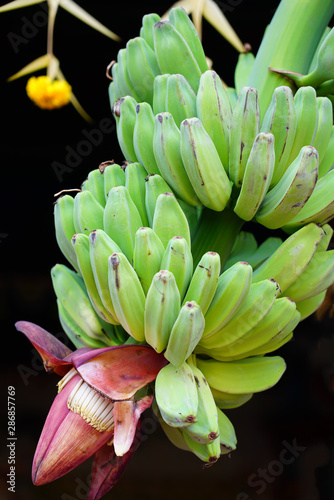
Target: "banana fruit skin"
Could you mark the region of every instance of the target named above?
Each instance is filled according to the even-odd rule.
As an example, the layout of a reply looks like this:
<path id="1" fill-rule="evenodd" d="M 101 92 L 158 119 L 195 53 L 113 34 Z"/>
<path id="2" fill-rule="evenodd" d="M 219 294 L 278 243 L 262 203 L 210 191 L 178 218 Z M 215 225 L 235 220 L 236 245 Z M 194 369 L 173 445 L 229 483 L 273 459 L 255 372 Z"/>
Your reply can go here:
<path id="1" fill-rule="evenodd" d="M 145 40 L 152 50 L 154 50 L 154 43 L 153 34 L 154 26 L 157 22 L 161 20 L 160 16 L 159 15 L 155 13 L 150 13 L 152 14 L 147 14 L 143 16 L 142 22 L 142 26 L 140 30 L 140 36 L 145 39 Z"/>
<path id="2" fill-rule="evenodd" d="M 182 237 L 178 236 L 174 236 L 168 243 L 160 264 L 160 269 L 169 271 L 173 273 L 181 298 L 183 298 L 192 276 L 193 272 L 193 258 L 187 241 Z"/>
<path id="3" fill-rule="evenodd" d="M 175 197 L 172 193 L 168 192 L 159 195 L 156 201 L 152 225 L 153 229 L 159 237 L 166 248 L 168 243 L 172 237 L 177 236 L 183 237 L 187 243 L 190 250 L 191 247 L 190 231 L 187 219 Z"/>
<path id="4" fill-rule="evenodd" d="M 174 323 L 169 337 L 167 346 L 164 355 L 166 359 L 176 367 L 179 368 L 191 354 L 201 338 L 204 329 L 205 321 L 201 308 L 193 301 L 191 302 L 187 302 L 182 307 Z"/>
<path id="5" fill-rule="evenodd" d="M 180 311 L 180 296 L 173 273 L 166 270 L 161 270 L 154 276 L 146 297 L 144 318 L 145 340 L 150 345 L 159 353 L 163 351 L 167 346 L 172 329 Z"/>
<path id="6" fill-rule="evenodd" d="M 139 278 L 141 284 L 146 296 L 151 284 L 152 280 L 155 275 L 160 269 L 161 262 L 165 249 L 160 239 L 152 229 L 148 227 L 141 227 L 136 231 L 135 239 L 133 261 L 133 266 Z"/>
<path id="7" fill-rule="evenodd" d="M 104 186 L 105 204 L 107 203 L 109 190 L 114 187 L 121 186 L 125 186 L 125 174 L 124 170 L 120 165 L 113 162 L 114 163 L 107 163 L 105 166 L 103 163 L 100 167 L 103 173 Z"/>
<path id="8" fill-rule="evenodd" d="M 68 260 L 75 270 L 79 271 L 75 252 L 71 243 L 72 237 L 76 232 L 73 220 L 74 204 L 74 200 L 70 195 L 65 195 L 57 199 L 54 208 L 54 220 L 56 239 L 59 247 L 66 259 Z"/>
<path id="9" fill-rule="evenodd" d="M 153 173 L 158 174 L 160 173 L 156 163 L 153 151 L 154 120 L 154 115 L 151 107 L 147 102 L 143 102 L 136 105 L 136 117 L 133 135 L 133 145 L 136 156 L 138 160 L 144 167 L 147 173 Z"/>
<path id="10" fill-rule="evenodd" d="M 91 171 L 88 175 L 87 179 L 85 180 L 81 186 L 82 191 L 86 190 L 90 192 L 98 203 L 104 208 L 106 202 L 104 190 L 104 179 L 103 174 L 100 169 L 96 169 Z"/>
<path id="11" fill-rule="evenodd" d="M 184 166 L 195 192 L 202 204 L 211 209 L 217 211 L 222 211 L 226 206 L 230 198 L 232 187 L 214 144 L 208 133 L 205 130 L 201 122 L 197 117 L 184 120 L 181 124 L 181 154 Z"/>
<path id="12" fill-rule="evenodd" d="M 249 52 L 245 53 L 240 53 L 238 57 L 238 61 L 235 68 L 234 79 L 236 93 L 239 94 L 243 87 L 247 86 L 248 82 L 254 63 L 255 58 L 253 52 Z"/>
<path id="13" fill-rule="evenodd" d="M 172 427 L 184 427 L 196 421 L 196 417 L 198 405 L 198 394 L 195 379 L 191 368 L 185 361 L 180 368 L 176 368 L 170 363 L 161 369 L 156 379 L 155 386 L 155 394 L 157 403 L 162 417 L 167 424 Z"/>
<path id="14" fill-rule="evenodd" d="M 135 271 L 124 254 L 115 252 L 109 257 L 108 262 L 109 266 L 108 279 L 110 295 L 116 315 L 118 320 L 125 330 L 130 335 L 137 341 L 141 342 L 145 341 L 144 321 L 145 295 L 137 275 Z"/>
<path id="15" fill-rule="evenodd" d="M 149 226 L 152 227 L 155 208 L 156 206 L 157 200 L 160 194 L 171 192 L 170 188 L 163 178 L 160 175 L 154 174 L 147 176 L 145 184 L 145 205 Z"/>
<path id="16" fill-rule="evenodd" d="M 184 119 L 196 116 L 196 95 L 195 93 L 184 76 L 180 74 L 175 74 L 168 77 L 167 83 L 165 107 L 167 112 L 169 112 L 173 117 L 176 125 L 178 128 Z"/>
<path id="17" fill-rule="evenodd" d="M 74 203 L 73 220 L 76 233 L 83 233 L 88 234 L 92 231 L 98 229 L 103 229 L 103 215 L 104 211 L 102 206 L 98 203 L 90 191 L 82 191 L 76 194 L 74 199 Z"/>
<path id="18" fill-rule="evenodd" d="M 125 172 L 125 181 L 124 185 L 127 190 L 139 213 L 143 226 L 148 226 L 148 221 L 145 204 L 145 180 L 147 176 L 145 169 L 140 163 L 130 163 L 126 165 Z"/>
<path id="19" fill-rule="evenodd" d="M 128 162 L 134 162 L 138 161 L 136 155 L 133 144 L 133 136 L 136 119 L 136 110 L 137 102 L 132 96 L 125 96 L 118 100 L 113 107 L 113 113 L 116 123 L 116 130 L 118 142 L 121 150 L 125 158 Z"/>

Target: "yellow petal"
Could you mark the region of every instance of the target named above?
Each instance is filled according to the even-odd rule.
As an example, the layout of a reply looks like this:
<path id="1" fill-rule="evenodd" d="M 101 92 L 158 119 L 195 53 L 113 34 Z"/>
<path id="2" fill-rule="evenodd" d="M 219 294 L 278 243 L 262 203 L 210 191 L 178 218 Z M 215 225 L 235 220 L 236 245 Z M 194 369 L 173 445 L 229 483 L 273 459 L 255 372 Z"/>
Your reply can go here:
<path id="1" fill-rule="evenodd" d="M 197 0 L 180 0 L 173 4 L 161 17 L 162 20 L 168 20 L 168 16 L 171 9 L 175 7 L 181 7 L 189 14 L 192 10 L 193 6 L 196 1 Z"/>
<path id="2" fill-rule="evenodd" d="M 223 13 L 219 8 L 217 4 L 212 0 L 206 0 L 204 6 L 203 15 L 208 22 L 211 23 L 214 28 L 240 52 L 246 52 L 243 44 Z"/>
<path id="3" fill-rule="evenodd" d="M 49 65 L 50 59 L 49 54 L 44 54 L 46 55 L 41 56 L 22 68 L 22 69 L 13 75 L 8 78 L 8 82 L 14 80 L 31 73 L 45 68 Z"/>
<path id="4" fill-rule="evenodd" d="M 15 0 L 13 1 L 8 3 L 0 7 L 0 13 L 28 6 L 43 2 L 45 0 Z"/>

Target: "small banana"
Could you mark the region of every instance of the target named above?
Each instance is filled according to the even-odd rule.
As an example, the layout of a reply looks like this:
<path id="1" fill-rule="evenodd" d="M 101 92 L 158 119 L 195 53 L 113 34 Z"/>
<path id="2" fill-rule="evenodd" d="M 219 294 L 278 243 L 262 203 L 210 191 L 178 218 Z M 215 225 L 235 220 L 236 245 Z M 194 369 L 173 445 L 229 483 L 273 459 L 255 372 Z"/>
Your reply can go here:
<path id="1" fill-rule="evenodd" d="M 253 395 L 252 393 L 248 394 L 239 394 L 227 393 L 211 388 L 212 393 L 218 408 L 225 409 L 230 409 L 240 407 L 251 399 Z"/>
<path id="2" fill-rule="evenodd" d="M 316 97 L 317 109 L 317 119 L 316 126 L 313 137 L 310 143 L 319 153 L 319 162 L 321 162 L 324 156 L 329 143 L 333 125 L 333 106 L 331 101 L 326 97 Z"/>
<path id="3" fill-rule="evenodd" d="M 204 329 L 205 321 L 201 308 L 193 301 L 191 302 L 187 302 L 182 307 L 177 317 L 170 333 L 166 349 L 164 355 L 166 359 L 176 367 L 179 368 L 191 354 L 201 338 Z"/>
<path id="4" fill-rule="evenodd" d="M 327 289 L 323 291 L 323 292 L 310 298 L 300 302 L 298 302 L 297 307 L 298 310 L 300 314 L 301 315 L 300 320 L 301 321 L 305 319 L 314 313 L 320 306 L 323 302 L 325 298 Z"/>
<path id="5" fill-rule="evenodd" d="M 140 36 L 145 39 L 145 40 L 152 50 L 154 50 L 154 45 L 153 32 L 155 23 L 161 20 L 160 16 L 159 15 L 155 13 L 150 13 L 152 14 L 147 14 L 143 16 L 142 21 L 142 26 L 140 30 Z"/>
<path id="6" fill-rule="evenodd" d="M 331 132 L 330 138 L 328 143 L 327 148 L 322 158 L 322 159 L 319 163 L 319 178 L 325 175 L 331 170 L 334 168 L 334 127 L 333 125 Z"/>
<path id="7" fill-rule="evenodd" d="M 182 435 L 186 444 L 190 450 L 194 454 L 201 460 L 211 465 L 219 459 L 221 452 L 220 442 L 219 439 L 216 439 L 209 444 L 205 444 L 201 443 L 194 439 L 186 433 L 184 429 L 181 429 Z"/>
<path id="8" fill-rule="evenodd" d="M 160 173 L 156 163 L 153 151 L 154 118 L 153 112 L 151 107 L 146 101 L 136 105 L 136 118 L 133 136 L 133 144 L 136 156 L 139 162 L 144 166 L 147 173 L 159 174 Z"/>
<path id="9" fill-rule="evenodd" d="M 54 220 L 56 239 L 59 247 L 65 257 L 69 262 L 77 271 L 79 270 L 76 258 L 76 255 L 71 242 L 73 236 L 76 232 L 73 221 L 74 205 L 74 200 L 70 195 L 65 195 L 57 199 L 54 208 Z"/>
<path id="10" fill-rule="evenodd" d="M 163 177 L 168 183 L 179 198 L 189 204 L 195 206 L 200 205 L 200 202 L 191 184 L 184 167 L 180 150 L 180 144 L 181 140 L 180 131 L 175 123 L 172 114 L 166 112 L 157 114 L 154 121 L 153 151 L 156 162 L 160 172 Z"/>
<path id="11" fill-rule="evenodd" d="M 282 85 L 274 90 L 270 104 L 267 109 L 262 122 L 260 132 L 271 132 L 275 138 L 275 167 L 271 185 L 274 186 L 281 178 L 288 166 L 287 162 L 290 156 L 296 134 L 297 124 L 297 118 L 293 94 L 290 88 Z"/>
<path id="12" fill-rule="evenodd" d="M 77 193 L 74 199 L 74 203 L 73 220 L 76 233 L 84 233 L 88 234 L 92 231 L 98 229 L 103 229 L 103 219 L 104 209 L 94 197 L 90 191 L 82 191 Z"/>
<path id="13" fill-rule="evenodd" d="M 262 203 L 256 214 L 256 221 L 270 229 L 276 229 L 283 226 L 293 219 L 300 211 L 309 199 L 315 187 L 317 181 L 319 160 L 318 152 L 311 146 L 304 146 L 297 157 L 287 169 L 279 181 L 269 192 L 264 198 Z"/>
<path id="14" fill-rule="evenodd" d="M 228 453 L 236 449 L 237 440 L 234 428 L 231 422 L 221 409 L 217 408 L 218 421 L 219 435 L 220 444 L 224 451 Z"/>
<path id="15" fill-rule="evenodd" d="M 146 212 L 145 201 L 145 186 L 146 172 L 144 167 L 139 163 L 130 163 L 126 165 L 125 172 L 125 187 L 127 190 L 139 213 L 143 226 L 148 226 L 148 220 Z"/>
<path id="16" fill-rule="evenodd" d="M 259 207 L 266 195 L 269 188 L 274 170 L 275 161 L 274 140 L 274 136 L 270 133 L 266 133 L 262 132 L 257 135 L 251 150 L 246 164 L 241 187 L 234 209 L 235 213 L 241 218 L 247 221 L 251 220 L 257 212 Z"/>
<path id="17" fill-rule="evenodd" d="M 157 376 L 155 384 L 155 397 L 162 417 L 169 426 L 176 427 L 184 427 L 196 421 L 196 417 L 198 405 L 198 396 L 197 387 L 191 367 L 185 361 L 180 368 L 176 368 L 170 363 L 161 369 Z"/>
<path id="18" fill-rule="evenodd" d="M 175 236 L 183 237 L 186 241 L 190 249 L 191 248 L 190 231 L 187 219 L 175 197 L 172 193 L 168 192 L 159 195 L 156 202 L 153 219 L 152 227 L 166 248 L 171 238 Z"/>
<path id="19" fill-rule="evenodd" d="M 130 335 L 137 341 L 142 342 L 145 340 L 144 321 L 145 295 L 137 275 L 135 271 L 124 254 L 115 252 L 108 259 L 109 268 L 108 277 L 109 289 L 111 298 L 116 314 L 118 320 L 125 330 Z"/>
<path id="20" fill-rule="evenodd" d="M 116 122 L 116 130 L 118 142 L 121 150 L 125 158 L 128 162 L 136 162 L 137 160 L 133 145 L 133 135 L 136 119 L 136 110 L 137 102 L 132 96 L 126 96 L 119 99 L 113 107 L 113 112 Z"/>
<path id="21" fill-rule="evenodd" d="M 232 111 L 229 99 L 221 81 L 217 73 L 213 71 L 207 71 L 202 74 L 196 102 L 197 116 L 201 121 L 204 128 L 210 137 L 218 153 L 220 159 L 227 173 L 228 172 L 229 160 L 229 138 L 231 123 Z M 196 116 L 195 112 L 192 116 Z"/>
<path id="22" fill-rule="evenodd" d="M 160 194 L 171 192 L 171 189 L 161 176 L 156 174 L 151 175 L 147 176 L 145 184 L 145 204 L 148 221 L 150 227 L 152 227 L 154 214 L 155 209 L 157 200 Z"/>
<path id="23" fill-rule="evenodd" d="M 117 73 L 117 83 L 120 90 L 122 94 L 121 97 L 124 97 L 128 95 L 134 98 L 138 103 L 141 99 L 130 79 L 128 72 L 127 51 L 125 48 L 118 50 L 117 59 L 118 70 Z"/>
<path id="24" fill-rule="evenodd" d="M 188 244 L 184 237 L 174 236 L 168 243 L 160 264 L 160 269 L 169 271 L 173 273 L 180 295 L 182 300 L 187 289 L 193 273 L 193 258 Z"/>
<path id="25" fill-rule="evenodd" d="M 239 53 L 237 64 L 235 68 L 234 78 L 235 88 L 238 95 L 242 88 L 248 85 L 249 78 L 254 64 L 255 58 L 252 52 Z"/>
<path id="26" fill-rule="evenodd" d="M 321 241 L 318 245 L 316 251 L 317 252 L 325 252 L 328 248 L 330 244 L 334 231 L 334 229 L 328 224 L 326 224 L 322 226 L 323 232 L 324 230 L 324 235 Z"/>
<path id="27" fill-rule="evenodd" d="M 218 285 L 208 310 L 205 315 L 205 328 L 203 334 L 203 338 L 213 334 L 223 327 L 233 316 L 240 308 L 245 301 L 251 287 L 252 275 L 252 267 L 245 262 L 238 262 L 221 274 L 218 280 Z"/>
<path id="28" fill-rule="evenodd" d="M 192 277 L 186 294 L 183 301 L 183 305 L 188 301 L 195 301 L 200 307 L 204 315 L 205 315 L 212 301 L 217 289 L 220 272 L 220 256 L 215 252 L 208 252 L 203 255 L 194 272 Z"/>
<path id="29" fill-rule="evenodd" d="M 107 203 L 108 195 L 109 191 L 114 187 L 121 186 L 125 186 L 125 176 L 124 169 L 118 164 L 114 163 L 110 163 L 103 167 L 104 188 L 105 200 Z"/>
<path id="30" fill-rule="evenodd" d="M 217 211 L 222 211 L 226 206 L 230 198 L 232 188 L 228 177 L 212 140 L 204 128 L 201 122 L 198 118 L 192 118 L 183 121 L 181 124 L 181 154 L 184 166 L 194 190 L 202 204 L 211 209 Z"/>
<path id="31" fill-rule="evenodd" d="M 159 353 L 163 351 L 167 346 L 172 329 L 180 311 L 180 296 L 174 276 L 170 271 L 162 270 L 157 273 L 153 278 L 147 294 L 145 305 L 144 325 L 145 331 L 145 340 L 150 345 Z"/>
<path id="32" fill-rule="evenodd" d="M 196 95 L 195 93 L 184 76 L 180 74 L 169 75 L 167 82 L 165 108 L 173 117 L 176 125 L 178 128 L 184 119 L 196 116 Z"/>
<path id="33" fill-rule="evenodd" d="M 160 239 L 152 229 L 148 227 L 142 227 L 137 230 L 135 237 L 133 260 L 133 266 L 139 278 L 141 284 L 146 295 L 151 285 L 152 280 L 154 276 L 160 269 L 161 262 L 165 249 Z"/>
<path id="34" fill-rule="evenodd" d="M 166 112 L 166 104 L 167 84 L 169 76 L 168 72 L 167 74 L 158 75 L 154 80 L 153 91 L 153 102 L 152 107 L 154 115 L 164 112 Z"/>
<path id="35" fill-rule="evenodd" d="M 82 191 L 86 190 L 91 192 L 91 193 L 99 204 L 104 207 L 106 202 L 105 198 L 104 189 L 104 179 L 103 175 L 99 169 L 94 169 L 89 173 L 87 178 L 82 185 L 81 188 Z"/>
<path id="36" fill-rule="evenodd" d="M 137 229 L 143 226 L 141 218 L 136 206 L 132 200 L 127 189 L 123 186 L 119 186 L 109 190 L 108 200 L 104 212 L 103 224 L 104 230 L 119 246 L 121 250 L 126 256 L 130 262 L 132 262 L 135 236 Z"/>
<path id="37" fill-rule="evenodd" d="M 260 113 L 258 101 L 258 95 L 256 89 L 249 87 L 243 87 L 240 92 L 232 114 L 229 142 L 229 176 L 237 188 L 241 187 L 245 169 L 249 155 L 254 143 L 254 141 L 259 132 L 260 122 Z"/>

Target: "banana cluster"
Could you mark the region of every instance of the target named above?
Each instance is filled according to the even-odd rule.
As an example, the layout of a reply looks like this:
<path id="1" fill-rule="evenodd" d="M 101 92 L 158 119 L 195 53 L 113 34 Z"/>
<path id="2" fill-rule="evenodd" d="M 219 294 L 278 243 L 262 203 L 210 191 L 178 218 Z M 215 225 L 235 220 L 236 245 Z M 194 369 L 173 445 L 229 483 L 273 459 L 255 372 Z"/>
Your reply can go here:
<path id="1" fill-rule="evenodd" d="M 285 86 L 278 87 L 274 90 L 270 104 L 266 110 L 260 110 L 257 90 L 246 85 L 255 57 L 250 53 L 241 55 L 236 70 L 236 89 L 225 89 L 217 73 L 206 68 L 204 53 L 190 19 L 181 8 L 173 8 L 168 21 L 161 21 L 153 14 L 144 17 L 141 36 L 128 42 L 127 48 L 121 50 L 113 73 L 114 79 L 110 87 L 110 101 L 116 122 L 118 141 L 125 158 L 130 162 L 140 162 L 148 173 L 160 174 L 170 186 L 176 196 L 191 206 L 204 206 L 217 212 L 229 207 L 244 221 L 254 220 L 270 229 L 282 228 L 289 233 L 310 222 L 324 224 L 334 217 L 334 136 L 332 103 L 328 97 L 318 96 L 312 86 L 301 87 L 294 96 L 290 88 Z M 118 73 L 130 75 L 140 73 L 139 82 L 148 81 L 145 68 L 150 60 L 147 55 L 148 51 L 141 52 L 147 64 L 131 63 L 130 47 L 146 43 L 159 71 L 156 75 L 151 70 L 149 98 L 135 91 L 139 84 L 133 75 L 131 88 L 122 86 Z M 170 48 L 161 49 L 163 32 L 163 42 Z M 192 71 L 186 70 L 191 62 Z"/>

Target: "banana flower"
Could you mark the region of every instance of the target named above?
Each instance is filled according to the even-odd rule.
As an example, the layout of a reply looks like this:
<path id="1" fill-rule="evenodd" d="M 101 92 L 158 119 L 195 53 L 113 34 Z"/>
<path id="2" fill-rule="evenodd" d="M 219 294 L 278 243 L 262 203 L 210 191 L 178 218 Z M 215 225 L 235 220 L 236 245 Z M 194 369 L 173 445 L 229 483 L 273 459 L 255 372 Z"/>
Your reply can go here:
<path id="1" fill-rule="evenodd" d="M 146 395 L 138 399 L 138 391 L 154 380 L 161 368 L 167 364 L 165 358 L 148 346 L 136 345 L 123 345 L 98 349 L 82 348 L 73 352 L 49 332 L 32 323 L 21 321 L 15 325 L 20 332 L 24 333 L 42 357 L 46 371 L 56 373 L 62 377 L 58 384 L 59 392 L 52 405 L 48 415 L 38 443 L 33 462 L 32 477 L 34 484 L 41 485 L 57 479 L 73 469 L 94 454 L 91 484 L 87 500 L 98 500 L 113 487 L 123 472 L 141 440 L 140 423 L 141 413 L 151 405 L 153 396 Z"/>

